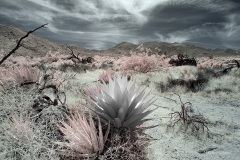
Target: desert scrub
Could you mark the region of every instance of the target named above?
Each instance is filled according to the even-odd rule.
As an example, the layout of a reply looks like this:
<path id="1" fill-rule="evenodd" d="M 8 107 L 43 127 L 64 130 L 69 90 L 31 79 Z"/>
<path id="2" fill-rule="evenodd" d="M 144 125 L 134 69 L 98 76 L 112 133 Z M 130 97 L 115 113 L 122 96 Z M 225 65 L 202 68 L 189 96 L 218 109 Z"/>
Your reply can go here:
<path id="1" fill-rule="evenodd" d="M 178 125 L 180 131 L 183 131 L 190 134 L 195 136 L 199 138 L 199 137 L 205 133 L 209 136 L 209 131 L 208 126 L 210 123 L 210 121 L 201 114 L 200 113 L 196 114 L 192 106 L 191 102 L 183 102 L 180 96 L 176 94 L 178 97 L 181 103 L 180 107 L 180 111 L 176 111 L 169 114 L 170 116 L 170 120 L 167 126 L 168 129 L 171 128 L 175 129 L 177 126 Z"/>
<path id="2" fill-rule="evenodd" d="M 0 96 L 5 99 L 3 99 L 1 107 L 0 140 L 0 147 L 2 159 L 32 159 L 36 160 L 43 159 L 59 159 L 56 153 L 56 145 L 53 144 L 52 140 L 56 139 L 56 130 L 54 133 L 50 132 L 52 128 L 51 127 L 51 123 L 56 125 L 57 119 L 51 120 L 50 115 L 43 117 L 43 113 L 41 118 L 32 114 L 33 113 L 32 106 L 34 102 L 32 96 L 35 92 L 32 93 L 28 90 L 22 91 L 22 88 L 13 88 L 8 90 L 7 94 L 3 94 L 6 96 Z M 44 118 L 44 122 L 39 120 Z M 62 137 L 60 134 L 60 138 Z"/>
<path id="3" fill-rule="evenodd" d="M 106 143 L 106 148 L 103 154 L 103 155 L 98 156 L 100 160 L 110 160 L 114 159 L 125 160 L 147 160 L 146 155 L 146 149 L 151 140 L 154 140 L 149 136 L 147 135 L 142 132 L 144 130 L 138 131 L 134 131 L 126 130 L 128 131 L 123 131 L 118 134 L 116 134 L 112 135 Z"/>
<path id="4" fill-rule="evenodd" d="M 31 106 L 33 103 L 36 94 L 37 93 L 31 90 L 27 90 L 27 89 L 16 86 L 13 86 L 15 87 L 0 90 L 0 122 L 4 121 L 7 118 L 17 113 L 26 113 L 31 112 Z"/>
<path id="5" fill-rule="evenodd" d="M 21 160 L 21 159 L 44 160 L 49 160 L 51 159 L 58 160 L 59 158 L 56 152 L 56 147 L 51 143 L 52 139 L 48 139 L 44 141 L 43 139 L 46 139 L 45 135 L 42 132 L 37 126 L 33 124 L 33 123 L 29 117 L 29 115 L 22 115 L 22 117 L 20 113 L 20 116 L 15 115 L 1 124 L 2 129 L 1 130 L 0 143 L 1 159 L 6 159 L 10 160 L 17 159 Z"/>
<path id="6" fill-rule="evenodd" d="M 36 101 L 36 97 L 38 97 L 37 91 L 24 87 L 17 86 L 13 86 L 6 89 L 6 88 L 0 90 L 0 104 L 1 102 L 0 111 L 0 147 L 2 159 L 37 159 L 35 160 L 44 159 L 60 159 L 56 153 L 56 147 L 57 145 L 53 143 L 53 140 L 58 140 L 62 139 L 62 135 L 56 124 L 60 123 L 60 120 L 65 120 L 64 116 L 67 112 L 60 108 L 63 106 L 57 106 L 45 105 L 45 107 L 40 110 L 35 110 L 33 107 Z M 42 103 L 37 105 L 43 105 Z"/>
<path id="7" fill-rule="evenodd" d="M 65 63 L 61 65 L 57 68 L 61 71 L 64 72 L 70 71 L 77 72 L 79 73 L 80 72 L 86 72 L 86 70 L 91 70 L 91 66 L 84 64 L 76 64 L 78 65 L 67 64 Z"/>
<path id="8" fill-rule="evenodd" d="M 158 70 L 160 68 L 164 67 L 169 66 L 166 59 L 165 60 L 165 56 L 153 55 L 149 56 L 149 55 L 145 53 L 137 54 L 135 53 L 130 56 L 124 56 L 120 58 L 116 61 L 114 63 L 114 69 L 123 70 L 132 70 L 144 73 L 146 73 L 150 71 Z"/>
<path id="9" fill-rule="evenodd" d="M 39 83 L 41 75 L 40 77 L 40 73 L 41 74 L 39 69 L 37 68 L 21 66 L 21 67 L 11 69 L 3 70 L 0 71 L 0 86 L 1 84 L 3 88 L 4 87 L 14 84 L 12 85 L 17 85 L 21 86 L 29 84 L 35 84 Z"/>
<path id="10" fill-rule="evenodd" d="M 229 75 L 225 75 L 218 78 L 214 78 L 209 81 L 209 83 L 206 88 L 205 91 L 216 93 L 223 92 L 229 92 L 238 93 L 240 90 L 240 82 L 238 77 L 236 77 L 232 74 L 227 74 Z"/>
<path id="11" fill-rule="evenodd" d="M 200 70 L 195 67 L 191 66 L 182 66 L 180 67 L 174 67 L 169 70 L 170 74 L 166 74 L 167 80 L 160 82 L 158 82 L 159 85 L 157 86 L 158 88 L 161 92 L 174 91 L 174 90 L 177 86 L 181 86 L 182 87 L 187 91 L 196 92 L 200 91 L 204 89 L 208 83 L 211 76 L 203 70 Z"/>

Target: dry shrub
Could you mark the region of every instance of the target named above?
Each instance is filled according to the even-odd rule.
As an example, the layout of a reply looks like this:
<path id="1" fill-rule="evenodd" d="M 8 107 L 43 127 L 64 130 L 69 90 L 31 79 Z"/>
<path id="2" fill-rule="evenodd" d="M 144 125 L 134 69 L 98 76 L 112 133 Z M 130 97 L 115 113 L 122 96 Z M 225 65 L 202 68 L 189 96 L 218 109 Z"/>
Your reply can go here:
<path id="1" fill-rule="evenodd" d="M 208 133 L 209 130 L 207 126 L 210 122 L 204 116 L 200 114 L 195 114 L 191 103 L 189 102 L 187 102 L 183 103 L 180 96 L 176 94 L 179 98 L 181 103 L 181 107 L 180 111 L 177 111 L 169 114 L 170 116 L 170 120 L 168 125 L 167 126 L 169 130 L 169 128 L 173 128 L 177 127 L 174 125 L 179 124 L 180 128 L 180 130 L 182 129 L 186 132 L 188 132 L 197 137 L 199 137 L 201 133 L 202 135 L 206 129 L 207 133 Z"/>
<path id="2" fill-rule="evenodd" d="M 31 112 L 31 106 L 33 102 L 34 98 L 33 95 L 37 94 L 33 91 L 26 90 L 17 86 L 16 86 L 9 89 L 6 89 L 0 90 L 0 123 L 4 121 L 5 119 L 10 117 L 14 115 L 15 114 L 19 115 L 21 113 L 26 113 Z"/>
<path id="3" fill-rule="evenodd" d="M 123 71 L 119 72 L 109 69 L 103 72 L 99 75 L 99 81 L 102 83 L 109 83 L 109 79 L 117 78 L 115 77 L 118 75 L 120 75 L 127 76 L 129 80 L 131 77 L 131 76 L 130 72 Z"/>
<path id="4" fill-rule="evenodd" d="M 8 86 L 12 84 L 18 85 L 20 86 L 28 84 L 38 84 L 40 81 L 41 76 L 40 71 L 38 68 L 34 67 L 27 67 L 21 66 L 21 67 L 4 70 L 0 71 L 0 84 L 3 86 Z"/>
<path id="5" fill-rule="evenodd" d="M 106 82 L 104 83 L 108 83 L 110 78 L 113 79 L 116 73 L 115 71 L 111 70 L 107 70 L 103 72 L 99 75 L 99 80 L 101 83 Z"/>
<path id="6" fill-rule="evenodd" d="M 145 73 L 156 70 L 162 67 L 166 67 L 169 66 L 166 59 L 165 60 L 165 56 L 153 55 L 150 56 L 145 53 L 139 54 L 135 54 L 135 53 L 130 56 L 131 57 L 125 56 L 121 57 L 116 61 L 114 63 L 114 67 L 115 69 L 124 70 L 132 70 Z"/>
<path id="7" fill-rule="evenodd" d="M 20 113 L 20 115 L 18 116 L 16 115 L 12 116 L 10 120 L 11 122 L 9 125 L 9 133 L 11 134 L 12 138 L 16 139 L 16 140 L 21 142 L 22 143 L 31 142 L 33 138 L 32 133 L 32 131 L 30 127 L 31 122 L 30 119 L 30 115 Z"/>
<path id="8" fill-rule="evenodd" d="M 239 61 L 240 59 L 239 57 L 215 57 L 211 59 L 212 58 L 206 57 L 201 57 L 199 58 L 198 59 L 198 68 L 203 69 L 209 68 L 214 69 L 223 69 L 231 66 L 228 65 L 233 62 L 233 59 Z"/>
<path id="9" fill-rule="evenodd" d="M 93 115 L 95 115 L 94 112 L 93 112 L 86 107 L 82 104 L 80 103 L 82 102 L 77 102 L 79 103 L 75 103 L 67 106 L 68 109 L 70 114 L 71 115 L 75 116 L 76 113 L 88 114 L 91 113 Z"/>
<path id="10" fill-rule="evenodd" d="M 114 132 L 111 137 L 107 142 L 106 145 L 106 149 L 99 159 L 102 160 L 122 159 L 127 160 L 146 160 L 146 149 L 150 141 L 150 140 L 154 140 L 152 138 L 144 133 L 143 134 L 143 130 L 130 131 L 128 130 L 122 130 L 119 132 L 114 134 Z"/>
<path id="11" fill-rule="evenodd" d="M 118 58 L 117 57 L 103 56 L 96 55 L 92 58 L 96 61 L 93 62 L 92 66 L 96 68 L 100 68 L 105 64 L 111 66 L 115 60 L 116 61 Z"/>
<path id="12" fill-rule="evenodd" d="M 166 83 L 160 83 L 159 85 L 159 89 L 162 91 L 160 92 L 165 92 L 174 88 L 177 86 L 179 86 L 183 87 L 188 91 L 195 92 L 203 90 L 207 85 L 212 76 L 209 70 L 200 70 L 192 71 L 191 68 L 186 68 L 181 71 L 180 71 L 179 75 L 175 76 L 176 75 L 170 75 L 170 77 L 168 77 L 168 79 Z M 174 67 L 173 69 L 175 69 Z"/>
<path id="13" fill-rule="evenodd" d="M 13 88 L 7 89 L 0 91 L 0 100 L 1 104 L 0 113 L 0 148 L 1 151 L 6 150 L 6 153 L 1 153 L 1 158 L 6 159 L 44 159 L 48 160 L 53 159 L 59 159 L 55 151 L 52 141 L 56 135 L 56 132 L 50 135 L 50 130 L 51 126 L 49 122 L 56 125 L 57 119 L 51 119 L 49 114 L 45 116 L 42 114 L 34 115 L 32 106 L 34 99 L 34 97 L 37 93 L 31 90 L 26 90 L 17 86 Z M 40 118 L 45 121 L 41 121 L 42 123 L 37 123 L 37 119 L 39 122 Z"/>

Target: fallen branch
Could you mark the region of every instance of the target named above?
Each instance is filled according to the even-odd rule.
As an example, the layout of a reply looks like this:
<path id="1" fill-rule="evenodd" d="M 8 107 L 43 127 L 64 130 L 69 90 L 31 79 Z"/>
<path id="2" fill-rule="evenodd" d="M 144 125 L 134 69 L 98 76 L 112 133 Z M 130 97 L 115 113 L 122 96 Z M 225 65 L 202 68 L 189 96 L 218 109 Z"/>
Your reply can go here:
<path id="1" fill-rule="evenodd" d="M 198 136 L 198 135 L 202 129 L 203 132 L 206 128 L 207 130 L 207 134 L 209 130 L 207 126 L 210 122 L 202 115 L 200 114 L 194 114 L 194 111 L 190 102 L 186 102 L 184 103 L 181 98 L 177 93 L 176 95 L 178 96 L 181 103 L 181 110 L 169 114 L 170 116 L 170 123 L 166 126 L 168 127 L 172 127 L 172 128 L 176 125 L 174 124 L 180 123 L 180 126 L 184 126 L 186 132 L 188 128 L 189 128 L 193 135 Z"/>
<path id="2" fill-rule="evenodd" d="M 218 148 L 219 147 L 209 147 L 211 148 L 207 148 L 203 150 L 199 150 L 198 153 L 202 154 L 207 152 L 210 151 L 211 151 Z"/>
<path id="3" fill-rule="evenodd" d="M 41 28 L 45 27 L 47 24 L 47 23 L 33 30 L 28 32 L 25 36 L 21 37 L 17 44 L 15 48 L 13 49 L 5 56 L 3 58 L 0 62 L 0 65 L 10 56 L 18 49 L 21 45 L 22 40 L 28 37 L 29 35 L 30 34 Z"/>

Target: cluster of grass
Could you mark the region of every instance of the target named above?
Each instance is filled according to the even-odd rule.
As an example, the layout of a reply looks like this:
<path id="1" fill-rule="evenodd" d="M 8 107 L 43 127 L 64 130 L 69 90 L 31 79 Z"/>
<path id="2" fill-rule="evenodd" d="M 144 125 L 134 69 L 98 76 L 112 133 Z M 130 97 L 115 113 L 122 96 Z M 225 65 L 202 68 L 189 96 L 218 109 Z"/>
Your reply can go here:
<path id="1" fill-rule="evenodd" d="M 220 74 L 219 70 L 208 68 L 200 69 L 196 67 L 192 66 L 183 66 L 179 67 L 175 67 L 167 68 L 162 71 L 151 72 L 146 74 L 138 73 L 132 77 L 136 77 L 141 80 L 141 85 L 145 85 L 150 86 L 158 92 L 163 93 L 169 92 L 182 93 L 187 93 L 189 92 L 194 93 L 203 92 L 207 93 L 212 92 L 212 93 L 227 92 L 233 92 L 237 93 L 239 90 L 239 83 L 238 79 L 239 75 L 239 69 L 234 70 L 226 74 Z"/>
<path id="2" fill-rule="evenodd" d="M 32 111 L 32 107 L 36 93 L 33 91 L 22 88 L 16 86 L 16 87 L 10 89 L 2 90 L 0 91 L 1 96 L 0 100 L 1 104 L 1 111 L 0 109 L 1 117 L 1 125 L 0 123 L 1 131 L 1 140 L 0 145 L 1 155 L 1 159 L 10 159 L 8 160 L 17 159 L 57 159 L 56 149 L 55 151 L 56 146 L 51 142 L 57 139 L 55 133 L 49 131 L 48 125 L 50 124 L 55 125 L 57 119 L 53 117 L 45 116 L 44 115 L 39 119 L 30 116 Z"/>
<path id="3" fill-rule="evenodd" d="M 163 83 L 160 83 L 159 86 L 158 86 L 161 92 L 173 91 L 175 87 L 182 87 L 185 91 L 189 92 L 195 92 L 202 91 L 207 85 L 211 77 L 206 71 L 202 70 L 200 71 L 199 71 L 194 75 L 195 77 L 194 79 L 188 78 L 180 78 L 182 77 L 177 78 L 171 77 L 173 76 L 168 77 L 167 82 Z"/>

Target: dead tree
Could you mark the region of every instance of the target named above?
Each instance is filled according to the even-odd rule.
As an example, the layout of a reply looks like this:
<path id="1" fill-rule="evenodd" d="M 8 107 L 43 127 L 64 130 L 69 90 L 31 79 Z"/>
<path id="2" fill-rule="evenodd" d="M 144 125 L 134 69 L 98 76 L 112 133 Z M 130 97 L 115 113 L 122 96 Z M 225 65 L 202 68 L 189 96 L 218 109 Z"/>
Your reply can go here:
<path id="1" fill-rule="evenodd" d="M 76 55 L 73 50 L 72 47 L 68 46 L 67 47 L 71 52 L 71 56 L 66 59 L 68 59 L 73 61 L 76 66 L 78 62 L 79 63 L 86 64 L 89 63 L 91 63 L 95 60 L 91 57 L 83 58 L 79 57 L 80 53 L 79 53 Z"/>
<path id="2" fill-rule="evenodd" d="M 43 25 L 42 25 L 39 27 L 33 30 L 28 32 L 25 36 L 21 37 L 17 44 L 15 48 L 11 50 L 8 54 L 4 56 L 0 62 L 0 65 L 9 57 L 20 47 L 21 47 L 21 43 L 22 41 L 23 40 L 29 36 L 29 35 L 37 30 L 46 26 L 47 25 L 49 24 L 47 23 Z"/>
<path id="3" fill-rule="evenodd" d="M 173 59 L 170 60 L 169 63 L 170 64 L 174 66 L 181 66 L 186 65 L 197 66 L 197 62 L 196 62 L 195 58 L 188 58 L 185 54 L 185 56 L 182 54 L 178 54 L 178 58 L 177 60 Z"/>

